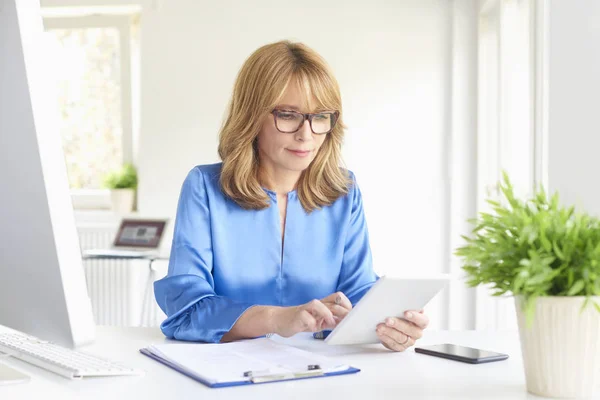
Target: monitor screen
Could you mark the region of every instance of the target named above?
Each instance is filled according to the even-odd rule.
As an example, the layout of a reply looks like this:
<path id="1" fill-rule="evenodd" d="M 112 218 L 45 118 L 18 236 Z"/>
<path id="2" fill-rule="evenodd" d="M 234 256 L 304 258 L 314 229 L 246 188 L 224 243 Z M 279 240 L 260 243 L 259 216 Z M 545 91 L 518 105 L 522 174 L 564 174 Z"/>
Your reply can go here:
<path id="1" fill-rule="evenodd" d="M 88 295 L 66 170 L 57 120 L 58 116 L 52 98 L 51 72 L 43 44 L 43 27 L 39 1 L 3 0 L 0 7 L 0 108 L 0 181 L 2 185 L 2 197 L 0 211 L 0 317 L 0 325 L 69 347 L 75 347 L 94 341 L 95 327 L 90 299 Z"/>

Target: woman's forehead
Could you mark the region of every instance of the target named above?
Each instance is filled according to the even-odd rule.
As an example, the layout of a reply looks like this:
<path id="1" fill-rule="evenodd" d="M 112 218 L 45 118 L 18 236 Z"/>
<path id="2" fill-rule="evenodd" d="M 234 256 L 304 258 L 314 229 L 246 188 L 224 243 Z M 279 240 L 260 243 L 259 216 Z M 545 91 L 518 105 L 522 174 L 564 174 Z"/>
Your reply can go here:
<path id="1" fill-rule="evenodd" d="M 278 104 L 280 107 L 284 107 L 298 111 L 311 112 L 316 110 L 318 103 L 314 97 L 307 93 L 308 90 L 304 90 L 299 86 L 297 82 L 292 82 L 286 89 Z"/>

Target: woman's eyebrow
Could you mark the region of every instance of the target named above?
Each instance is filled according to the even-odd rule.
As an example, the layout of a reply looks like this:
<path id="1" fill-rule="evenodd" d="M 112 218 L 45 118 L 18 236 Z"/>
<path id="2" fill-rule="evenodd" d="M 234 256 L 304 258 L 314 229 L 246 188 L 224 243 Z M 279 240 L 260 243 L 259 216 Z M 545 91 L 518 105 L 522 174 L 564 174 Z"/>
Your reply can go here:
<path id="1" fill-rule="evenodd" d="M 299 107 L 287 104 L 281 104 L 276 107 L 280 108 L 284 108 L 299 111 L 300 109 Z"/>
<path id="2" fill-rule="evenodd" d="M 293 105 L 285 104 L 281 104 L 276 107 L 276 108 L 292 110 L 297 111 L 301 111 L 301 108 L 298 107 Z M 328 111 L 328 109 L 322 108 L 319 108 L 312 110 L 311 113 L 317 113 L 325 111 Z"/>

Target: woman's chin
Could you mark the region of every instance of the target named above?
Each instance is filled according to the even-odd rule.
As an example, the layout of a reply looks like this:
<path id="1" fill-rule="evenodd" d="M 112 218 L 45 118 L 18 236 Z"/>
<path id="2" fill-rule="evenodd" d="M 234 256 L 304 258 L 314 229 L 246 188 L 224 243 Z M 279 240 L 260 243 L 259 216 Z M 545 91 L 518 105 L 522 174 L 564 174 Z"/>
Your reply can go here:
<path id="1" fill-rule="evenodd" d="M 285 163 L 282 163 L 285 168 L 292 171 L 301 172 L 308 168 L 310 164 L 312 161 L 312 157 L 300 160 L 288 160 L 287 159 Z"/>

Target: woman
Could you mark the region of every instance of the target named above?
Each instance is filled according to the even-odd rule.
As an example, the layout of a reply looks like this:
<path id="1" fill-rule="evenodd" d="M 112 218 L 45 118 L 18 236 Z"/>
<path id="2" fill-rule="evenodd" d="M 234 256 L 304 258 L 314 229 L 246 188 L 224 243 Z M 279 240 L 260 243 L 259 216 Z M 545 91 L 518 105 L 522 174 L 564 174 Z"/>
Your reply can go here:
<path id="1" fill-rule="evenodd" d="M 160 326 L 168 338 L 210 342 L 225 342 L 275 333 L 285 337 L 301 332 L 313 332 L 334 328 L 378 278 L 373 271 L 371 253 L 360 191 L 352 173 L 340 167 L 343 132 L 340 91 L 337 82 L 321 57 L 305 45 L 284 41 L 260 47 L 242 66 L 236 81 L 227 117 L 220 133 L 219 154 L 223 163 L 194 167 L 184 181 L 179 200 L 168 275 L 154 284 L 158 304 L 168 317 Z M 429 323 L 423 312 L 410 312 L 400 318 L 392 316 L 376 328 L 382 344 L 393 351 L 403 351 L 414 344 Z"/>

